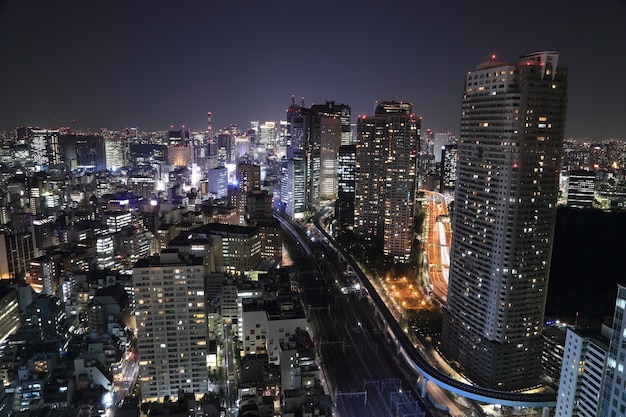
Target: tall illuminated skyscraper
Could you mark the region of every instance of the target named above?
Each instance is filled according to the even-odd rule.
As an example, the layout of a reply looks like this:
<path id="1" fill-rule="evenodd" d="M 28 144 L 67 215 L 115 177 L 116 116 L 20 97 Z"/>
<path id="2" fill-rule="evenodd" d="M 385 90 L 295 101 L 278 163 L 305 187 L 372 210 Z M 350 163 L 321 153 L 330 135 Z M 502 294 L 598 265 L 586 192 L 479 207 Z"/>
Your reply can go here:
<path id="1" fill-rule="evenodd" d="M 458 160 L 449 287 L 442 334 L 442 346 L 447 357 L 461 363 L 467 377 L 477 384 L 496 389 L 508 390 L 532 386 L 538 382 L 541 369 L 542 330 L 555 223 L 567 100 L 567 69 L 557 66 L 559 53 L 550 51 L 523 56 L 519 62 L 511 64 L 492 60 L 479 65 L 476 71 L 467 73 L 462 106 L 461 137 L 458 143 Z"/>
<path id="2" fill-rule="evenodd" d="M 355 172 L 355 201 L 354 230 L 356 234 L 370 241 L 382 240 L 384 253 L 401 262 L 408 261 L 410 257 L 413 238 L 413 222 L 417 180 L 417 150 L 419 145 L 421 121 L 412 114 L 412 103 L 380 102 L 376 108 L 374 116 L 360 116 L 357 123 L 356 165 Z"/>

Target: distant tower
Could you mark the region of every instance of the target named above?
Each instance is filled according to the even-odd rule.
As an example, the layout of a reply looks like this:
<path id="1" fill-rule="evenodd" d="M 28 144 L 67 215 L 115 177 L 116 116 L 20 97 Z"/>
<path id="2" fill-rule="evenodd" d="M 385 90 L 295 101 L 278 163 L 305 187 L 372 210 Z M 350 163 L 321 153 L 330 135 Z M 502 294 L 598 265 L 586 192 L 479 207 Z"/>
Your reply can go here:
<path id="1" fill-rule="evenodd" d="M 440 179 L 440 193 L 445 194 L 451 191 L 453 192 L 456 181 L 457 151 L 457 145 L 455 144 L 443 146 L 441 151 L 442 157 L 440 165 L 441 170 Z"/>
<path id="2" fill-rule="evenodd" d="M 462 104 L 461 133 L 458 148 L 457 174 L 447 309 L 444 316 L 442 334 L 442 348 L 448 360 L 457 360 L 464 369 L 466 376 L 479 385 L 501 390 L 513 390 L 537 385 L 541 371 L 542 332 L 555 224 L 567 99 L 567 70 L 557 65 L 559 55 L 555 52 L 541 52 L 523 56 L 517 64 L 489 61 L 479 65 L 476 71 L 467 73 Z"/>
<path id="3" fill-rule="evenodd" d="M 567 190 L 566 194 L 567 198 L 566 203 L 568 207 L 583 208 L 592 208 L 594 199 L 595 187 L 595 172 L 582 170 L 572 170 L 570 173 L 567 185 Z"/>
<path id="4" fill-rule="evenodd" d="M 208 112 L 207 115 L 207 120 L 208 124 L 207 129 L 208 135 L 210 136 L 212 132 L 212 112 Z"/>

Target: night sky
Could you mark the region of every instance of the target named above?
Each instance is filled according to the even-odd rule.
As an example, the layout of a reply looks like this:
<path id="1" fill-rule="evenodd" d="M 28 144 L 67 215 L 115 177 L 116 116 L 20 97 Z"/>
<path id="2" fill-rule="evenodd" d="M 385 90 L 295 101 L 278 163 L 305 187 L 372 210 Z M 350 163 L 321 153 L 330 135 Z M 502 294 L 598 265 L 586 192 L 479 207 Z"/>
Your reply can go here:
<path id="1" fill-rule="evenodd" d="M 626 139 L 626 0 L 612 0 L 448 1 L 387 0 L 367 1 L 337 0 L 294 1 L 270 0 L 116 0 L 96 1 L 74 0 L 0 0 L 0 130 L 10 130 L 18 126 L 65 127 L 82 130 L 137 128 L 146 131 L 185 127 L 194 130 L 206 130 L 206 111 L 212 111 L 214 131 L 233 123 L 248 129 L 250 120 L 282 120 L 293 94 L 299 104 L 302 96 L 306 106 L 331 100 L 351 106 L 353 115 L 372 114 L 377 100 L 400 100 L 413 102 L 415 113 L 423 117 L 422 129 L 458 133 L 464 75 L 495 53 L 499 60 L 514 62 L 523 54 L 541 50 L 559 50 L 559 64 L 569 67 L 569 104 L 566 137 Z"/>

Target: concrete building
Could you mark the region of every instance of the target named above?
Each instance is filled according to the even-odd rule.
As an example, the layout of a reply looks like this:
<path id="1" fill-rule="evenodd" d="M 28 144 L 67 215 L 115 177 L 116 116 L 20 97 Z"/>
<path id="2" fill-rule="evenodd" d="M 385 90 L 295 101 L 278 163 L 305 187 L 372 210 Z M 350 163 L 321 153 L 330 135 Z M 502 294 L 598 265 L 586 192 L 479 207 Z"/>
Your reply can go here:
<path id="1" fill-rule="evenodd" d="M 476 70 L 467 73 L 462 105 L 461 132 L 458 148 L 458 158 L 447 310 L 444 317 L 442 335 L 442 348 L 448 359 L 459 361 L 467 377 L 479 385 L 502 390 L 511 390 L 537 385 L 541 371 L 542 330 L 555 224 L 567 99 L 567 69 L 558 65 L 558 52 L 539 52 L 521 57 L 519 62 L 510 64 L 493 60 L 479 65 Z"/>
<path id="2" fill-rule="evenodd" d="M 2 343 L 12 334 L 20 327 L 19 313 L 18 295 L 16 289 L 5 286 L 0 286 L 0 343 Z"/>
<path id="3" fill-rule="evenodd" d="M 421 121 L 412 114 L 412 104 L 396 102 L 380 102 L 376 108 L 374 116 L 363 116 L 358 119 L 357 129 L 354 231 L 359 236 L 370 241 L 383 240 L 384 253 L 399 261 L 409 261 L 413 239 L 413 222 L 417 184 L 417 150 L 419 145 Z"/>
<path id="4" fill-rule="evenodd" d="M 207 193 L 211 194 L 219 199 L 227 197 L 228 193 L 228 171 L 226 167 L 220 167 L 216 168 L 210 169 L 207 172 Z"/>
<path id="5" fill-rule="evenodd" d="M 207 344 L 207 326 L 205 306 L 205 291 L 203 258 L 185 254 L 176 249 L 165 249 L 159 256 L 138 260 L 133 269 L 133 281 L 136 306 L 137 335 L 141 389 L 144 400 L 162 400 L 166 396 L 176 397 L 180 389 L 202 395 L 208 391 Z"/>
<path id="6" fill-rule="evenodd" d="M 267 347 L 269 359 L 269 363 L 280 365 L 280 356 L 281 344 L 287 340 L 296 333 L 296 329 L 307 329 L 307 320 L 302 306 L 297 296 L 284 296 L 266 303 L 266 310 L 268 323 L 267 328 Z"/>
<path id="7" fill-rule="evenodd" d="M 597 413 L 603 374 L 608 350 L 608 340 L 600 335 L 599 330 L 579 329 L 568 329 L 567 332 L 557 399 L 554 417 L 595 417 Z"/>

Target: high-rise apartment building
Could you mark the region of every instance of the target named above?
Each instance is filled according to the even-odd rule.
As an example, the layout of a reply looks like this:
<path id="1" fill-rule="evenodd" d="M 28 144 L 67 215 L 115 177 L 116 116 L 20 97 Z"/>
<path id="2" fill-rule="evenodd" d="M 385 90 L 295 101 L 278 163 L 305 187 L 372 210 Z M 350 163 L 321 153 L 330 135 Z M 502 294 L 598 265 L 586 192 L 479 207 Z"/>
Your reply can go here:
<path id="1" fill-rule="evenodd" d="M 355 185 L 356 148 L 355 144 L 349 145 L 342 145 L 339 150 L 338 159 L 338 197 L 335 206 L 335 217 L 338 221 L 341 228 L 352 228 L 354 224 Z"/>
<path id="2" fill-rule="evenodd" d="M 468 378 L 479 385 L 504 390 L 528 387 L 538 383 L 541 369 L 542 330 L 555 223 L 567 99 L 567 69 L 558 66 L 558 53 L 549 51 L 523 56 L 519 62 L 511 64 L 492 60 L 479 65 L 476 71 L 467 73 L 462 105 L 461 136 L 459 143 L 449 287 L 442 334 L 442 347 L 448 358 L 459 362 Z"/>
<path id="3" fill-rule="evenodd" d="M 205 292 L 203 258 L 185 254 L 177 249 L 166 249 L 158 256 L 138 260 L 133 269 L 133 284 L 136 304 L 137 338 L 141 387 L 143 399 L 148 401 L 161 400 L 166 396 L 176 398 L 180 389 L 200 395 L 208 392 L 207 343 L 207 326 L 205 306 Z"/>
<path id="4" fill-rule="evenodd" d="M 413 237 L 413 221 L 417 182 L 417 152 L 419 144 L 421 123 L 412 113 L 412 103 L 382 102 L 377 105 L 374 116 L 363 116 L 358 118 L 357 127 L 354 232 L 369 241 L 383 240 L 384 253 L 400 261 L 409 261 Z"/>
<path id="5" fill-rule="evenodd" d="M 626 380 L 626 370 L 625 366 L 626 356 L 626 316 L 625 312 L 626 308 L 626 287 L 618 285 L 616 301 L 609 347 L 605 365 L 600 396 L 598 415 L 600 417 L 606 417 L 623 416 L 626 411 L 626 397 L 624 394 L 624 384 Z"/>
<path id="6" fill-rule="evenodd" d="M 608 348 L 608 340 L 600 335 L 597 330 L 585 329 L 568 329 L 566 338 L 559 383 L 559 388 L 554 417 L 595 417 L 597 413 L 603 374 Z"/>

